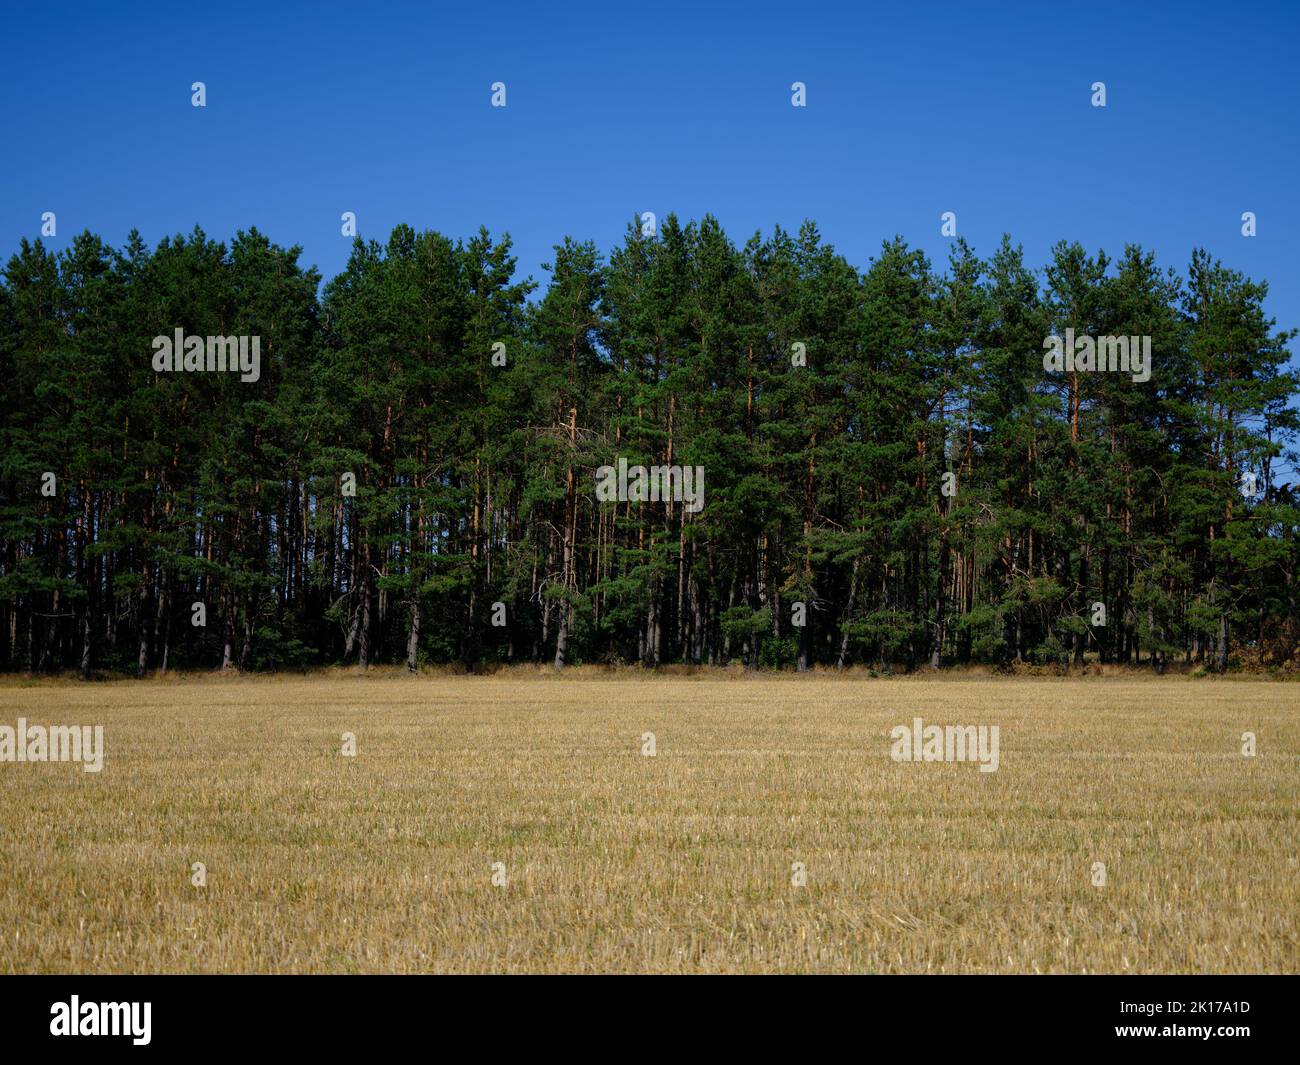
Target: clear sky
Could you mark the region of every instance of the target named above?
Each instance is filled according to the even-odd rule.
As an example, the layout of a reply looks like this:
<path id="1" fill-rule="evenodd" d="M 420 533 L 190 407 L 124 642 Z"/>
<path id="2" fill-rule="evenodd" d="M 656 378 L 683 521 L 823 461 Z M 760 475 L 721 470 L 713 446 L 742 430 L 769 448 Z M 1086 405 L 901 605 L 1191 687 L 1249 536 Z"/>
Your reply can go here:
<path id="1" fill-rule="evenodd" d="M 1197 244 L 1271 287 L 1269 305 L 1281 328 L 1300 326 L 1300 150 L 1300 3 L 854 3 L 593 3 L 476 1 L 453 4 L 34 4 L 3 9 L 5 53 L 0 69 L 0 256 L 39 234 L 42 211 L 57 212 L 57 248 L 86 227 L 119 245 L 133 226 L 149 241 L 199 225 L 221 240 L 253 224 L 331 276 L 344 265 L 350 241 L 340 234 L 340 214 L 355 211 L 361 235 L 383 239 L 398 221 L 466 237 L 481 224 L 513 235 L 521 269 L 542 281 L 551 246 L 567 234 L 610 250 L 634 214 L 716 215 L 737 242 L 779 223 L 793 230 L 806 217 L 860 268 L 895 233 L 946 263 L 940 214 L 956 211 L 959 232 L 986 256 L 1006 230 L 1040 266 L 1053 242 L 1066 237 L 1117 255 L 1126 241 L 1140 243 L 1182 271 Z M 1242 211 L 1257 213 L 1258 237 L 1240 235 Z M 793 81 L 807 84 L 807 108 L 790 106 Z M 1106 82 L 1107 107 L 1091 107 L 1091 84 Z M 191 107 L 193 81 L 206 82 L 207 107 Z M 507 84 L 507 107 L 489 106 L 495 81 Z"/>

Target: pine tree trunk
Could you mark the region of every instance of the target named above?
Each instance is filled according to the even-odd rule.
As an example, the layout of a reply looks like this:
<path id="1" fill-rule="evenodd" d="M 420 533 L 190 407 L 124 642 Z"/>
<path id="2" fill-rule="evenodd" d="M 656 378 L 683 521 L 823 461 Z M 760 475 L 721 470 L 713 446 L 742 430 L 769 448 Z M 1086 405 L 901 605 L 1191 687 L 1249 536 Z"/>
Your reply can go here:
<path id="1" fill-rule="evenodd" d="M 567 471 L 564 522 L 562 546 L 562 581 L 565 597 L 560 606 L 560 618 L 554 662 L 554 669 L 562 670 L 566 663 L 572 607 L 568 598 L 574 579 L 574 540 L 576 529 L 576 481 L 574 467 L 570 464 Z M 571 408 L 568 435 L 571 450 L 576 444 L 576 408 Z"/>
<path id="2" fill-rule="evenodd" d="M 223 597 L 225 605 L 223 651 L 221 670 L 227 671 L 233 667 L 233 647 L 235 635 L 235 626 L 233 594 L 228 592 Z"/>
<path id="3" fill-rule="evenodd" d="M 857 593 L 859 569 L 861 560 L 859 556 L 854 558 L 851 573 L 850 585 L 848 598 L 841 624 L 841 638 L 837 663 L 837 671 L 842 671 L 846 668 L 850 638 L 847 625 L 852 616 Z"/>
<path id="4" fill-rule="evenodd" d="M 83 614 L 81 628 L 82 643 L 80 665 L 80 671 L 83 678 L 89 680 L 91 672 L 92 650 L 92 630 L 93 626 L 89 603 L 88 602 Z"/>
<path id="5" fill-rule="evenodd" d="M 413 600 L 410 609 L 410 624 L 407 645 L 407 665 L 408 671 L 413 673 L 417 672 L 417 654 L 419 642 L 420 626 L 420 609 L 418 600 Z"/>

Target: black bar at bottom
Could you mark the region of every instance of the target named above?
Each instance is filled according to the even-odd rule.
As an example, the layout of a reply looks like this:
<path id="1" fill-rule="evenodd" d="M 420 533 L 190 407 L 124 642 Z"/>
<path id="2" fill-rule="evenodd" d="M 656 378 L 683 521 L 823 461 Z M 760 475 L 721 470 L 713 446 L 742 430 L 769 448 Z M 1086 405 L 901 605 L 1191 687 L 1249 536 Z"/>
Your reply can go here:
<path id="1" fill-rule="evenodd" d="M 657 978 L 460 978 L 427 976 L 22 976 L 0 980 L 0 1044 L 10 1051 L 97 1053 L 224 1052 L 253 1048 L 329 1052 L 398 1050 L 413 1043 L 450 1049 L 449 1039 L 470 1040 L 490 1056 L 513 1046 L 660 1050 L 671 1053 L 760 1040 L 772 1050 L 777 1044 L 810 1051 L 832 1036 L 868 1048 L 882 1035 L 914 1048 L 1135 1049 L 1223 1054 L 1294 1050 L 1298 978 L 1291 976 L 905 976 L 750 980 L 723 987 L 719 978 L 700 977 L 709 987 Z"/>

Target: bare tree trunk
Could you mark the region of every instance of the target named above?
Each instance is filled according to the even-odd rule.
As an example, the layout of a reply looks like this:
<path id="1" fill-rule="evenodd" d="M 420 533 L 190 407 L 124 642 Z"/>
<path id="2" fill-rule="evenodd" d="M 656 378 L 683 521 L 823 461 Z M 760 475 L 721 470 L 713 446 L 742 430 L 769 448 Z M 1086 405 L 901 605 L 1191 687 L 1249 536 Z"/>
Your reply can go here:
<path id="1" fill-rule="evenodd" d="M 858 582 L 860 558 L 855 557 L 852 568 L 849 593 L 841 627 L 841 638 L 837 664 L 837 671 L 843 671 L 846 665 L 850 639 L 847 624 L 851 617 L 855 604 Z"/>
<path id="2" fill-rule="evenodd" d="M 360 609 L 360 603 L 355 601 L 350 610 L 348 627 L 346 632 L 343 659 L 345 663 L 350 661 L 356 647 L 359 629 Z"/>
<path id="3" fill-rule="evenodd" d="M 693 579 L 689 582 L 690 588 L 691 622 L 691 657 L 694 664 L 698 665 L 702 664 L 704 636 L 703 616 L 701 606 L 701 596 L 698 582 Z"/>
<path id="4" fill-rule="evenodd" d="M 153 641 L 155 652 L 164 646 L 163 641 L 163 630 L 169 607 L 169 580 L 165 572 L 160 574 L 159 591 L 155 613 Z M 166 671 L 166 657 L 164 649 L 162 663 L 162 672 Z"/>
<path id="5" fill-rule="evenodd" d="M 162 647 L 161 666 L 161 673 L 166 674 L 169 662 L 170 640 L 171 617 L 169 612 L 164 625 L 164 631 Z"/>
<path id="6" fill-rule="evenodd" d="M 253 628 L 253 619 L 254 607 L 250 596 L 245 599 L 245 606 L 242 630 L 243 636 L 241 647 L 239 667 L 241 671 L 249 671 L 251 667 L 251 647 Z"/>
<path id="7" fill-rule="evenodd" d="M 940 668 L 946 621 L 945 610 L 949 570 L 948 545 L 946 529 L 942 536 L 939 551 L 940 564 L 935 599 L 935 620 L 930 655 L 930 668 L 936 670 Z"/>
<path id="8" fill-rule="evenodd" d="M 574 544 L 576 529 L 576 481 L 574 468 L 570 465 L 567 472 L 562 552 L 562 581 L 565 597 L 560 604 L 560 620 L 554 662 L 555 670 L 562 670 L 565 665 L 572 611 L 569 595 L 574 582 Z M 577 412 L 576 407 L 569 410 L 570 418 L 568 432 L 571 450 L 576 446 L 576 418 Z"/>
<path id="9" fill-rule="evenodd" d="M 369 667 L 371 655 L 372 603 L 369 560 L 367 556 L 363 564 L 363 573 L 360 587 L 361 597 L 359 628 L 358 666 L 363 670 Z M 369 550 L 367 546 L 366 554 L 368 557 Z"/>
<path id="10" fill-rule="evenodd" d="M 407 670 L 413 673 L 417 672 L 417 652 L 419 643 L 420 625 L 420 608 L 418 600 L 412 600 L 410 612 L 410 624 L 407 648 Z"/>
<path id="11" fill-rule="evenodd" d="M 83 679 L 89 679 L 91 670 L 92 650 L 92 621 L 88 602 L 83 614 L 81 627 L 82 643 L 80 669 Z"/>
<path id="12" fill-rule="evenodd" d="M 233 594 L 228 592 L 223 597 L 225 605 L 223 652 L 221 667 L 223 671 L 229 670 L 233 665 L 233 646 L 235 634 L 235 624 Z"/>
<path id="13" fill-rule="evenodd" d="M 139 637 L 136 676 L 140 678 L 144 677 L 147 668 L 148 654 L 148 635 L 149 627 L 147 619 L 149 596 L 149 568 L 147 562 L 144 567 L 139 606 Z"/>

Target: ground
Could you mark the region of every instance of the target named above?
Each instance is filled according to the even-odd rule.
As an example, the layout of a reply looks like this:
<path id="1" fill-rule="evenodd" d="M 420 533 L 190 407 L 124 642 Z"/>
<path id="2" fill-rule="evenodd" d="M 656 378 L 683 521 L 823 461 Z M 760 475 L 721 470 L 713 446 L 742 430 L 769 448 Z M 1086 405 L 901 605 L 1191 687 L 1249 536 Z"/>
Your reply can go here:
<path id="1" fill-rule="evenodd" d="M 68 763 L 0 763 L 0 972 L 720 972 L 1300 972 L 1297 798 L 1300 794 L 1300 683 L 1174 677 L 1009 678 L 598 674 L 573 671 L 469 677 L 336 672 L 305 677 L 187 677 L 94 683 L 0 679 L 0 724 L 103 724 L 106 754 L 99 774 Z M 917 717 L 927 724 L 999 725 L 999 770 L 985 773 L 975 764 L 892 760 L 890 730 Z M 1255 734 L 1257 754 L 1242 755 L 1245 732 Z"/>

